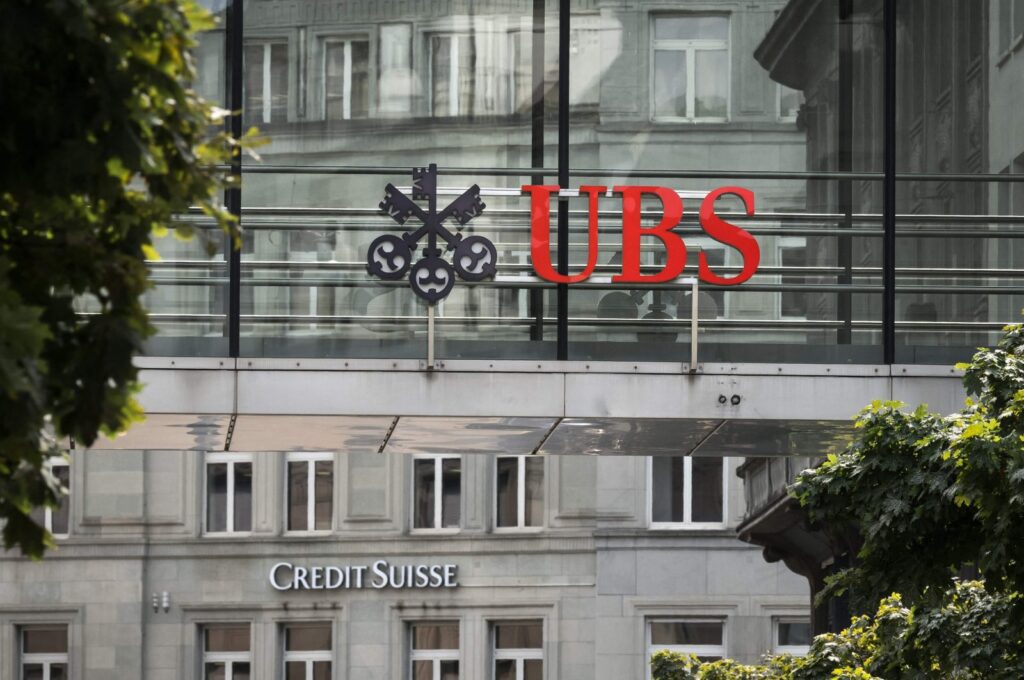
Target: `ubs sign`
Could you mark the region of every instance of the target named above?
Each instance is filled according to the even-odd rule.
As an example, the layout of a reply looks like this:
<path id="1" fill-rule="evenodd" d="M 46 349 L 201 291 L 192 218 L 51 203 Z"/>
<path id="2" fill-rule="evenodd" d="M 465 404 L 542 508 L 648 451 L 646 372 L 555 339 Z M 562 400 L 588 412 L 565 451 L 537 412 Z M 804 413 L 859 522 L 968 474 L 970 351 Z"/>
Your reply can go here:
<path id="1" fill-rule="evenodd" d="M 362 589 L 441 589 L 458 587 L 456 564 L 427 564 L 391 565 L 385 560 L 378 560 L 369 565 L 323 566 L 304 566 L 286 562 L 280 562 L 272 566 L 269 575 L 270 586 L 279 591 Z"/>

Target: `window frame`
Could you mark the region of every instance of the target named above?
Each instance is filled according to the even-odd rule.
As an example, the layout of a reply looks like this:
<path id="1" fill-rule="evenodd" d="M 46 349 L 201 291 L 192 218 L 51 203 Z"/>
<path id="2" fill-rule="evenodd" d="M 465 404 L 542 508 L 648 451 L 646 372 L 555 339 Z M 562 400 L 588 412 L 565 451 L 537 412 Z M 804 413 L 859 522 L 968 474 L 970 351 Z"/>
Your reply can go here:
<path id="1" fill-rule="evenodd" d="M 333 621 L 327 620 L 308 621 L 296 620 L 282 622 L 279 628 L 280 636 L 281 663 L 280 668 L 282 678 L 287 677 L 287 664 L 291 662 L 304 662 L 305 668 L 305 680 L 314 680 L 313 664 L 317 662 L 328 662 L 330 666 L 330 677 L 334 677 L 335 664 L 334 653 L 335 629 Z M 291 651 L 287 650 L 287 629 L 291 626 L 300 626 L 315 624 L 324 625 L 330 629 L 331 648 L 326 650 Z"/>
<path id="2" fill-rule="evenodd" d="M 464 465 L 464 457 L 459 454 L 417 454 L 412 457 L 410 480 L 410 510 L 409 515 L 410 529 L 411 533 L 447 533 L 452 534 L 461 531 L 464 514 L 462 506 L 463 499 Z M 433 484 L 434 490 L 433 527 L 416 527 L 417 491 L 415 472 L 416 460 L 432 460 L 434 464 L 434 477 Z M 459 525 L 455 527 L 443 527 L 443 460 L 456 459 L 460 461 L 459 484 Z"/>
<path id="3" fill-rule="evenodd" d="M 63 456 L 50 456 L 44 463 L 51 473 L 58 467 L 67 468 L 68 474 L 67 493 L 61 495 L 60 500 L 61 506 L 67 510 L 67 526 L 66 531 L 59 533 L 53 531 L 54 508 L 47 506 L 40 506 L 42 513 L 42 527 L 56 539 L 60 540 L 68 538 L 71 532 L 72 511 L 71 506 L 71 467 L 70 460 Z"/>
<path id="4" fill-rule="evenodd" d="M 253 623 L 249 621 L 236 621 L 226 620 L 206 622 L 198 625 L 200 660 L 199 678 L 204 680 L 206 673 L 206 664 L 211 663 L 223 663 L 225 667 L 225 675 L 227 680 L 234 680 L 234 663 L 248 663 L 250 667 L 250 675 L 254 666 L 253 657 Z M 206 649 L 206 631 L 210 628 L 236 626 L 246 625 L 249 631 L 249 650 L 245 652 L 211 652 Z"/>
<path id="5" fill-rule="evenodd" d="M 25 667 L 30 664 L 42 665 L 43 669 L 42 680 L 51 680 L 51 665 L 60 664 L 65 667 L 65 679 L 71 677 L 71 662 L 70 658 L 71 642 L 70 626 L 65 623 L 55 623 L 49 624 L 40 622 L 25 624 L 17 626 L 17 644 L 18 658 L 17 677 L 21 680 L 25 679 Z M 64 628 L 67 651 L 62 653 L 25 653 L 25 632 L 34 629 L 48 629 L 60 627 Z"/>
<path id="6" fill-rule="evenodd" d="M 273 125 L 290 122 L 292 115 L 292 99 L 291 92 L 293 87 L 292 58 L 291 40 L 286 36 L 277 35 L 263 36 L 256 35 L 244 41 L 243 48 L 243 55 L 246 48 L 256 46 L 263 47 L 261 70 L 262 92 L 258 120 L 249 120 L 246 124 L 259 125 Z M 273 116 L 273 107 L 272 100 L 274 95 L 272 87 L 272 52 L 275 45 L 285 47 L 287 81 L 284 94 L 286 101 L 284 116 L 282 120 L 275 120 Z M 246 76 L 245 67 L 243 62 L 243 109 L 248 97 L 244 92 Z"/>
<path id="7" fill-rule="evenodd" d="M 804 95 L 802 91 L 788 87 L 776 82 L 776 121 L 784 123 L 796 123 L 800 108 L 804 103 Z M 783 115 L 782 110 L 782 100 L 784 88 L 797 93 L 800 99 L 800 103 L 792 115 Z"/>
<path id="8" fill-rule="evenodd" d="M 488 620 L 490 650 L 491 654 L 490 669 L 490 678 L 494 680 L 497 674 L 496 663 L 501 660 L 515 660 L 515 680 L 524 680 L 524 661 L 531 660 L 538 660 L 542 662 L 542 668 L 545 664 L 545 656 L 546 628 L 544 619 L 530 619 L 496 619 Z M 542 641 L 540 648 L 512 648 L 498 650 L 497 645 L 497 627 L 506 624 L 522 624 L 525 623 L 535 623 L 541 626 Z"/>
<path id="9" fill-rule="evenodd" d="M 473 114 L 473 103 L 471 98 L 468 111 L 461 111 L 459 106 L 461 95 L 459 76 L 459 68 L 460 62 L 459 45 L 460 39 L 464 37 L 470 41 L 475 40 L 475 34 L 471 31 L 462 31 L 441 30 L 425 32 L 424 36 L 425 40 L 427 76 L 427 110 L 429 118 L 464 118 Z M 449 97 L 448 112 L 441 115 L 435 111 L 434 90 L 434 66 L 432 44 L 434 38 L 448 38 L 450 42 L 449 53 L 449 62 L 452 66 L 451 71 L 448 75 L 448 93 Z M 452 112 L 453 105 L 456 110 Z"/>
<path id="10" fill-rule="evenodd" d="M 324 535 L 332 533 L 336 527 L 337 468 L 334 452 L 330 451 L 317 451 L 311 452 L 302 451 L 298 452 L 288 452 L 285 457 L 284 485 L 284 513 L 283 520 L 284 532 L 288 535 Z M 290 475 L 291 463 L 306 463 L 307 485 L 306 516 L 307 528 L 294 530 L 288 527 L 289 521 L 291 482 Z M 331 498 L 330 527 L 326 529 L 316 529 L 315 514 L 316 505 L 315 498 L 315 468 L 317 462 L 330 462 L 332 475 Z"/>
<path id="11" fill-rule="evenodd" d="M 648 82 L 650 121 L 657 123 L 726 123 L 731 120 L 732 102 L 732 35 L 733 22 L 731 14 L 727 12 L 651 12 L 648 24 L 649 39 L 648 70 Z M 655 60 L 658 51 L 685 52 L 687 56 L 686 67 L 686 116 L 667 116 L 658 114 L 655 83 Z M 720 51 L 725 51 L 727 67 L 725 88 L 726 92 L 725 116 L 696 116 L 696 95 L 697 71 L 695 55 L 697 51 Z M 655 38 L 657 20 L 664 18 L 703 18 L 706 17 L 717 17 L 726 19 L 729 33 L 725 39 L 693 39 L 685 40 L 665 39 L 659 40 Z"/>
<path id="12" fill-rule="evenodd" d="M 543 530 L 545 525 L 545 519 L 544 490 L 542 486 L 540 523 L 529 525 L 525 524 L 526 514 L 526 485 L 527 459 L 539 460 L 542 472 L 542 484 L 546 483 L 547 471 L 544 457 L 531 454 L 518 454 L 516 455 L 496 455 L 494 461 L 493 488 L 493 528 L 496 533 L 508 533 L 535 532 Z M 502 459 L 517 459 L 517 473 L 516 524 L 512 526 L 499 526 L 498 521 L 499 513 L 498 462 Z"/>
<path id="13" fill-rule="evenodd" d="M 364 120 L 373 116 L 374 84 L 375 75 L 373 66 L 375 62 L 373 42 L 369 34 L 349 33 L 325 34 L 318 37 L 319 41 L 320 57 L 319 119 L 325 121 Z M 352 117 L 351 112 L 352 66 L 352 46 L 353 42 L 365 42 L 367 46 L 367 72 L 368 76 L 367 99 L 367 115 L 363 117 Z M 328 118 L 327 68 L 329 47 L 343 44 L 343 96 L 343 109 L 341 118 Z"/>
<path id="14" fill-rule="evenodd" d="M 407 676 L 408 680 L 415 680 L 414 671 L 415 661 L 432 661 L 432 680 L 442 680 L 440 665 L 442 661 L 457 661 L 459 665 L 459 677 L 463 676 L 464 668 L 464 662 L 462 656 L 462 641 L 463 622 L 459 619 L 441 619 L 410 620 L 406 622 L 406 648 L 408 653 Z M 418 625 L 447 624 L 455 623 L 458 627 L 459 640 L 457 649 L 418 650 L 414 649 L 414 627 Z"/>
<path id="15" fill-rule="evenodd" d="M 655 521 L 653 517 L 654 505 L 654 456 L 647 456 L 647 513 L 648 527 L 653 530 L 675 530 L 679 529 L 716 530 L 722 530 L 728 528 L 729 486 L 729 468 L 731 457 L 724 456 L 718 457 L 722 462 L 722 522 L 692 522 L 692 501 L 693 497 L 692 488 L 693 483 L 692 466 L 693 455 L 688 454 L 675 457 L 684 458 L 684 486 L 683 490 L 684 522 L 673 522 Z M 669 458 L 674 456 L 663 456 Z"/>
<path id="16" fill-rule="evenodd" d="M 806 623 L 810 628 L 810 617 L 805 616 L 781 615 L 779 616 L 773 616 L 771 620 L 771 628 L 772 652 L 778 654 L 789 654 L 795 656 L 806 656 L 810 650 L 810 645 L 783 645 L 779 643 L 779 628 L 781 623 Z"/>
<path id="17" fill-rule="evenodd" d="M 655 653 L 662 650 L 705 657 L 717 657 L 721 659 L 729 658 L 727 653 L 729 640 L 728 633 L 728 618 L 701 616 L 649 616 L 644 618 L 645 634 L 645 647 L 648 660 Z M 721 626 L 722 641 L 720 646 L 704 645 L 666 645 L 654 646 L 652 639 L 652 623 L 674 623 L 676 622 L 685 623 L 717 623 Z M 651 671 L 648 664 L 647 678 L 651 678 Z"/>
<path id="18" fill-rule="evenodd" d="M 203 466 L 203 491 L 202 524 L 204 536 L 218 537 L 235 536 L 243 537 L 252 535 L 252 519 L 250 515 L 250 530 L 234 530 L 235 515 L 234 511 L 235 499 L 235 476 L 234 471 L 236 463 L 249 463 L 252 467 L 253 482 L 252 498 L 255 499 L 255 469 L 254 458 L 251 453 L 223 452 L 208 452 L 204 455 Z M 213 531 L 209 527 L 209 465 L 214 464 L 224 464 L 228 464 L 228 485 L 226 493 L 227 502 L 226 507 L 226 529 Z"/>

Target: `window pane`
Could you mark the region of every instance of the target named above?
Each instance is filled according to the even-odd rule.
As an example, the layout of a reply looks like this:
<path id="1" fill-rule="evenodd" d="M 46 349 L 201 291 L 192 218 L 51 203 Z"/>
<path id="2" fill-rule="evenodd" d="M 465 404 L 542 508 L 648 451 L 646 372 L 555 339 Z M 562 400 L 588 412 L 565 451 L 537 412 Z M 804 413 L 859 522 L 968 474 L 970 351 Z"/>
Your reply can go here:
<path id="1" fill-rule="evenodd" d="M 412 662 L 413 670 L 413 680 L 433 680 L 433 662 L 428 660 L 415 660 Z"/>
<path id="2" fill-rule="evenodd" d="M 315 503 L 314 510 L 315 530 L 328 530 L 332 528 L 333 524 L 333 463 L 329 461 L 316 461 L 315 466 L 315 478 L 314 483 Z"/>
<path id="3" fill-rule="evenodd" d="M 444 622 L 446 623 L 413 624 L 412 630 L 413 650 L 457 650 L 459 646 L 459 624 L 455 622 Z"/>
<path id="4" fill-rule="evenodd" d="M 305 661 L 289 661 L 285 663 L 285 680 L 307 680 L 305 673 Z"/>
<path id="5" fill-rule="evenodd" d="M 526 467 L 525 477 L 526 495 L 525 522 L 526 526 L 541 526 L 543 521 L 544 475 L 544 459 L 540 457 L 529 457 L 524 460 Z"/>
<path id="6" fill-rule="evenodd" d="M 1014 11 L 1014 36 L 1020 36 L 1024 31 L 1024 0 L 1015 0 Z"/>
<path id="7" fill-rule="evenodd" d="M 435 461 L 431 459 L 414 460 L 414 528 L 434 528 L 434 475 Z"/>
<path id="8" fill-rule="evenodd" d="M 204 669 L 204 680 L 226 680 L 226 664 L 210 662 L 205 664 Z"/>
<path id="9" fill-rule="evenodd" d="M 519 680 L 515 674 L 515 661 L 510 659 L 502 659 L 500 660 L 495 660 L 495 680 Z"/>
<path id="10" fill-rule="evenodd" d="M 523 666 L 524 673 L 522 680 L 543 680 L 543 661 L 538 659 L 533 659 L 529 660 L 525 660 Z"/>
<path id="11" fill-rule="evenodd" d="M 324 81 L 326 118 L 335 120 L 343 118 L 344 74 L 344 43 L 332 42 L 325 45 L 325 68 Z"/>
<path id="12" fill-rule="evenodd" d="M 23 667 L 23 680 L 43 680 L 43 668 L 42 664 L 25 664 Z"/>
<path id="13" fill-rule="evenodd" d="M 307 514 L 308 502 L 308 461 L 293 461 L 288 463 L 288 530 L 295 531 L 308 530 Z"/>
<path id="14" fill-rule="evenodd" d="M 231 680 L 250 680 L 250 664 L 247 662 L 234 662 L 232 665 L 232 676 Z"/>
<path id="15" fill-rule="evenodd" d="M 442 526 L 446 528 L 456 528 L 460 525 L 461 465 L 461 459 L 442 459 L 442 487 L 443 501 L 442 510 Z"/>
<path id="16" fill-rule="evenodd" d="M 778 625 L 778 645 L 783 646 L 808 646 L 811 642 L 810 624 L 806 621 L 780 621 Z"/>
<path id="17" fill-rule="evenodd" d="M 723 459 L 718 457 L 706 458 L 694 457 L 692 461 L 692 522 L 723 522 Z"/>
<path id="18" fill-rule="evenodd" d="M 23 629 L 23 652 L 27 654 L 40 653 L 51 654 L 68 652 L 67 633 L 67 626 L 52 626 L 48 627 L 35 627 Z"/>
<path id="19" fill-rule="evenodd" d="M 690 40 L 699 39 L 708 40 L 712 39 L 723 40 L 728 39 L 728 18 L 719 16 L 680 16 L 678 17 L 657 17 L 655 24 L 655 39 L 660 40 Z"/>
<path id="20" fill-rule="evenodd" d="M 53 472 L 56 477 L 64 488 L 68 490 L 68 494 L 62 495 L 60 501 L 60 508 L 52 510 L 52 528 L 51 530 L 53 534 L 67 534 L 69 530 L 70 488 L 70 467 L 67 465 L 58 465 L 53 468 Z"/>
<path id="21" fill-rule="evenodd" d="M 475 55 L 475 43 L 472 36 L 463 35 L 458 38 L 459 51 L 457 67 L 458 71 L 458 115 L 466 115 L 472 112 L 473 103 Z M 480 111 L 477 113 L 491 113 L 491 111 Z"/>
<path id="22" fill-rule="evenodd" d="M 718 622 L 666 621 L 655 621 L 650 624 L 652 645 L 719 645 L 723 643 L 722 632 L 722 624 Z"/>
<path id="23" fill-rule="evenodd" d="M 686 89 L 687 77 L 687 53 L 683 51 L 669 51 L 659 50 L 655 52 L 654 79 L 655 117 L 676 117 L 683 118 L 687 117 L 687 93 Z"/>
<path id="24" fill-rule="evenodd" d="M 497 527 L 516 527 L 518 522 L 518 511 L 517 507 L 518 495 L 518 458 L 510 457 L 502 457 L 497 459 L 496 483 L 497 489 Z"/>
<path id="25" fill-rule="evenodd" d="M 538 649 L 543 647 L 543 627 L 541 622 L 536 621 L 495 624 L 495 645 L 497 649 Z"/>
<path id="26" fill-rule="evenodd" d="M 264 46 L 260 44 L 245 45 L 243 60 L 245 73 L 244 84 L 244 102 L 246 118 L 249 124 L 263 121 L 263 64 Z"/>
<path id="27" fill-rule="evenodd" d="M 227 464 L 223 463 L 207 464 L 207 506 L 206 529 L 211 532 L 227 531 Z"/>
<path id="28" fill-rule="evenodd" d="M 715 117 L 726 118 L 728 111 L 728 53 L 724 50 L 698 50 L 695 54 L 695 117 Z"/>
<path id="29" fill-rule="evenodd" d="M 251 531 L 252 479 L 252 463 L 234 463 L 235 484 L 234 489 L 234 531 Z"/>
<path id="30" fill-rule="evenodd" d="M 51 664 L 50 669 L 50 680 L 66 680 L 68 676 L 67 673 L 67 665 L 62 663 L 57 663 L 55 664 Z"/>
<path id="31" fill-rule="evenodd" d="M 458 680 L 459 676 L 459 661 L 455 660 L 445 660 L 440 662 L 441 680 Z"/>
<path id="32" fill-rule="evenodd" d="M 288 48 L 286 44 L 273 44 L 271 48 L 270 80 L 271 92 L 270 102 L 271 110 L 271 122 L 283 122 L 287 119 L 288 101 Z"/>
<path id="33" fill-rule="evenodd" d="M 660 456 L 652 458 L 652 521 L 657 522 L 684 522 L 683 504 L 684 496 L 684 458 L 679 456 L 671 457 Z"/>
<path id="34" fill-rule="evenodd" d="M 332 628 L 330 624 L 295 624 L 286 627 L 285 638 L 285 651 L 326 651 L 331 649 L 331 634 Z"/>
<path id="35" fill-rule="evenodd" d="M 780 85 L 780 99 L 779 114 L 781 118 L 789 119 L 797 116 L 802 100 L 802 92 Z"/>
<path id="36" fill-rule="evenodd" d="M 250 630 L 248 624 L 238 624 L 234 625 L 224 625 L 206 626 L 205 631 L 205 650 L 209 652 L 248 652 L 250 647 Z"/>
<path id="37" fill-rule="evenodd" d="M 454 115 L 450 97 L 450 78 L 452 65 L 451 60 L 451 38 L 446 36 L 432 36 L 431 41 L 431 62 L 432 112 L 434 116 L 441 116 Z"/>
<path id="38" fill-rule="evenodd" d="M 331 680 L 331 662 L 327 661 L 315 661 L 313 664 L 313 676 L 312 680 Z"/>
<path id="39" fill-rule="evenodd" d="M 352 43 L 351 52 L 352 65 L 351 70 L 351 118 L 365 118 L 369 112 L 369 43 L 365 41 L 357 41 Z"/>

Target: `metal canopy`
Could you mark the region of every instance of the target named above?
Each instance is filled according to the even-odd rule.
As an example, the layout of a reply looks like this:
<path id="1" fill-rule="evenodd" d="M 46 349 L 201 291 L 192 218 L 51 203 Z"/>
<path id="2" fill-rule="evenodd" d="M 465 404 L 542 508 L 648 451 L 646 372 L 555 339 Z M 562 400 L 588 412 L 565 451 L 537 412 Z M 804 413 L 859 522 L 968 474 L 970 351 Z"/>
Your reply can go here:
<path id="1" fill-rule="evenodd" d="M 268 452 L 313 451 L 378 452 L 389 454 L 614 455 L 647 456 L 685 455 L 750 457 L 791 455 L 804 456 L 820 455 L 842 449 L 853 435 L 852 423 L 845 421 L 698 419 L 675 418 L 581 418 L 372 416 L 243 415 L 152 414 L 120 437 L 98 439 L 91 450 L 182 450 Z"/>

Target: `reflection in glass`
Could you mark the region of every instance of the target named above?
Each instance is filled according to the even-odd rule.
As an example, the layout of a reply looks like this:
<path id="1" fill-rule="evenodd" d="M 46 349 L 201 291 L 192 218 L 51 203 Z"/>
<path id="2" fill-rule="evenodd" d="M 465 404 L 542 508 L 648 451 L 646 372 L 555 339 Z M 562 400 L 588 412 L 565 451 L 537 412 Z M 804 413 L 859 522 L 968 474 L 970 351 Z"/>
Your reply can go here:
<path id="1" fill-rule="evenodd" d="M 543 522 L 544 484 L 544 458 L 537 456 L 523 458 L 525 466 L 525 503 L 524 520 L 525 526 L 541 526 Z"/>
<path id="2" fill-rule="evenodd" d="M 227 531 L 227 505 L 228 483 L 228 463 L 214 463 L 207 465 L 207 507 L 206 528 L 207 532 L 220 532 Z"/>
<path id="3" fill-rule="evenodd" d="M 652 458 L 652 521 L 680 523 L 685 520 L 684 507 L 685 459 L 680 456 L 657 456 Z"/>
<path id="4" fill-rule="evenodd" d="M 364 40 L 332 40 L 325 40 L 324 47 L 325 73 L 323 82 L 324 86 L 325 117 L 329 120 L 346 120 L 354 118 L 366 118 L 369 110 L 369 43 Z"/>
<path id="5" fill-rule="evenodd" d="M 289 79 L 288 46 L 287 42 L 249 42 L 244 48 L 244 94 L 245 108 L 244 113 L 247 123 L 252 124 L 284 123 L 288 115 Z"/>
<path id="6" fill-rule="evenodd" d="M 308 463 L 304 461 L 293 461 L 288 463 L 288 531 L 303 531 L 308 529 L 307 517 L 308 497 Z"/>
<path id="7" fill-rule="evenodd" d="M 252 494 L 253 488 L 252 463 L 234 463 L 234 531 L 251 531 L 252 515 Z"/>
<path id="8" fill-rule="evenodd" d="M 442 512 L 442 528 L 459 528 L 461 516 L 461 459 L 455 458 L 444 458 L 442 462 L 442 493 L 443 497 Z"/>
<path id="9" fill-rule="evenodd" d="M 434 479 L 435 463 L 434 459 L 416 459 L 414 463 L 414 507 L 413 528 L 435 528 L 435 515 Z"/>
<path id="10" fill-rule="evenodd" d="M 692 522 L 721 522 L 723 518 L 723 458 L 717 457 L 704 458 L 700 457 L 693 457 L 691 470 L 693 483 Z"/>
<path id="11" fill-rule="evenodd" d="M 657 50 L 654 56 L 654 89 L 655 117 L 686 118 L 688 114 L 687 101 L 687 51 L 671 51 Z"/>
<path id="12" fill-rule="evenodd" d="M 728 114 L 728 53 L 724 50 L 700 50 L 695 53 L 695 101 L 694 118 L 726 118 Z"/>

